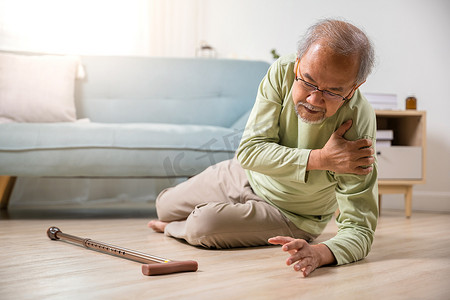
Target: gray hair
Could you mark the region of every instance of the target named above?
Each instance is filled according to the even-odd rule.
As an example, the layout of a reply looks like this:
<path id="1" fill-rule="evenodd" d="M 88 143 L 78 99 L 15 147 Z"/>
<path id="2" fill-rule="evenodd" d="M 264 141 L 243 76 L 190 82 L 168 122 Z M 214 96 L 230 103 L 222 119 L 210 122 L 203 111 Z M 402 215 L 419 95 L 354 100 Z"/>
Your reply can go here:
<path id="1" fill-rule="evenodd" d="M 303 57 L 312 45 L 319 41 L 325 41 L 328 45 L 335 53 L 347 56 L 352 55 L 359 55 L 360 61 L 359 69 L 355 83 L 359 84 L 365 81 L 372 70 L 375 63 L 375 52 L 372 43 L 363 31 L 350 23 L 344 21 L 333 19 L 323 19 L 309 28 L 303 38 L 299 41 L 297 55 L 299 58 Z"/>

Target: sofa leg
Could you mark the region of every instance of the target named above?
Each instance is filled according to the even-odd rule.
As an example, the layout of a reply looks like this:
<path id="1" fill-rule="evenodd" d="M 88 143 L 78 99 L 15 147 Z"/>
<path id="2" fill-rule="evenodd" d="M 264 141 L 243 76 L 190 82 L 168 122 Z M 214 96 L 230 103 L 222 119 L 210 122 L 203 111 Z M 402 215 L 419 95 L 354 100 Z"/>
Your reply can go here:
<path id="1" fill-rule="evenodd" d="M 10 196 L 12 192 L 16 179 L 16 177 L 10 176 L 0 176 L 0 209 L 7 209 L 9 201 Z"/>

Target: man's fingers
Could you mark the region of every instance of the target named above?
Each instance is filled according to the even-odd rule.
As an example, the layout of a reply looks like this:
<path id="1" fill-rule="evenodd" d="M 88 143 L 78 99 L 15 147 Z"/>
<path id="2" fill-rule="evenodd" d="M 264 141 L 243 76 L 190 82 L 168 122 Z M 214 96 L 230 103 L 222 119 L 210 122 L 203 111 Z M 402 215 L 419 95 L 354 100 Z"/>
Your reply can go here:
<path id="1" fill-rule="evenodd" d="M 300 251 L 305 245 L 309 245 L 308 244 L 305 240 L 301 239 L 293 239 L 292 241 L 283 245 L 282 250 L 285 251 L 294 251 L 295 249 L 295 252 Z"/>
<path id="2" fill-rule="evenodd" d="M 316 269 L 313 266 L 309 265 L 305 267 L 303 271 L 303 276 L 306 277 L 313 271 Z"/>
<path id="3" fill-rule="evenodd" d="M 358 167 L 362 167 L 371 165 L 375 162 L 375 158 L 372 156 L 366 156 L 361 158 L 357 160 Z"/>
<path id="4" fill-rule="evenodd" d="M 352 173 L 358 175 L 367 175 L 371 173 L 373 169 L 374 168 L 370 166 L 370 167 L 363 168 L 361 167 L 356 168 Z"/>
<path id="5" fill-rule="evenodd" d="M 291 237 L 282 236 L 279 236 L 271 238 L 268 241 L 269 243 L 278 245 L 282 245 L 282 250 L 289 253 L 290 255 L 294 255 L 301 247 L 296 246 L 296 244 L 298 240 Z"/>
<path id="6" fill-rule="evenodd" d="M 313 262 L 309 259 L 308 258 L 301 260 L 293 266 L 296 271 L 304 270 L 306 268 L 311 267 L 312 263 Z"/>
<path id="7" fill-rule="evenodd" d="M 339 127 L 334 133 L 341 137 L 351 128 L 352 124 L 352 120 L 348 120 Z"/>
<path id="8" fill-rule="evenodd" d="M 277 236 L 268 239 L 268 242 L 275 245 L 283 245 L 290 242 L 294 240 L 294 238 L 285 236 Z"/>
<path id="9" fill-rule="evenodd" d="M 373 148 L 363 148 L 358 150 L 358 155 L 361 157 L 368 157 L 373 155 L 375 151 L 374 150 Z"/>
<path id="10" fill-rule="evenodd" d="M 360 139 L 353 142 L 355 147 L 355 148 L 359 149 L 371 147 L 373 143 L 372 140 L 368 139 Z"/>
<path id="11" fill-rule="evenodd" d="M 306 277 L 320 265 L 314 246 L 309 245 L 304 239 L 296 239 L 288 237 L 279 236 L 268 239 L 270 243 L 284 243 L 281 249 L 290 253 L 290 257 L 286 261 L 287 266 L 295 264 L 293 267 L 295 271 L 302 271 L 304 277 Z"/>

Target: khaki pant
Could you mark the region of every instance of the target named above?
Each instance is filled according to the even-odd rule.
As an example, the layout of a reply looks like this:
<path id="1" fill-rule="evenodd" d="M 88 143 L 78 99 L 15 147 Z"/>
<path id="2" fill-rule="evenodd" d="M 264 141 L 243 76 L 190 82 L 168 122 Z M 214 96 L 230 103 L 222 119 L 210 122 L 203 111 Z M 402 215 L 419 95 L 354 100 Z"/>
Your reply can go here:
<path id="1" fill-rule="evenodd" d="M 165 235 L 186 240 L 189 244 L 211 248 L 225 248 L 267 245 L 268 238 L 279 235 L 295 237 L 311 241 L 316 237 L 299 229 L 291 222 L 277 209 L 253 193 L 252 189 L 248 181 L 244 170 L 235 158 L 217 164 L 210 167 L 201 173 L 174 187 L 162 191 L 156 201 L 157 212 L 159 220 L 170 223 L 165 228 Z"/>

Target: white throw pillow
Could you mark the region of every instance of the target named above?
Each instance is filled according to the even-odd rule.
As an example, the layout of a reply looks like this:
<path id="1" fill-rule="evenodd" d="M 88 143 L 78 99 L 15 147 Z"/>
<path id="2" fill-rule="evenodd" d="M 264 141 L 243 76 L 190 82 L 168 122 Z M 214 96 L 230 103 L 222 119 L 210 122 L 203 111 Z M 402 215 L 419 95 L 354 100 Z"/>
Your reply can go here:
<path id="1" fill-rule="evenodd" d="M 0 123 L 11 122 L 71 122 L 76 120 L 76 113 L 74 99 L 74 91 L 76 74 L 79 63 L 79 58 L 74 56 L 60 56 L 46 55 L 32 56 L 0 53 Z"/>

